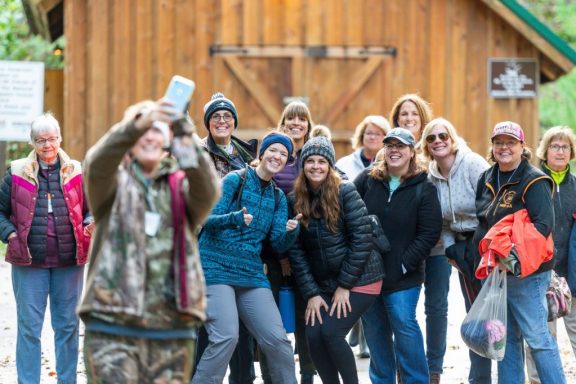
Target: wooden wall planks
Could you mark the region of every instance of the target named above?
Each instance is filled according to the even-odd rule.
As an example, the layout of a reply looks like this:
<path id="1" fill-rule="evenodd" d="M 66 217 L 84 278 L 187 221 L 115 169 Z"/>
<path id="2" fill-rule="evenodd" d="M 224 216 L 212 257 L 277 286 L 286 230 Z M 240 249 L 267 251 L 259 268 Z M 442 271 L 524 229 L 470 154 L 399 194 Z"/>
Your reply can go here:
<path id="1" fill-rule="evenodd" d="M 366 114 L 387 115 L 395 99 L 404 93 L 417 92 L 430 101 L 435 113 L 451 120 L 476 151 L 484 154 L 489 141 L 487 136 L 495 122 L 505 119 L 518 120 L 530 134 L 529 141 L 535 144 L 538 127 L 537 100 L 495 100 L 487 95 L 487 61 L 489 57 L 526 57 L 543 58 L 542 53 L 519 33 L 502 17 L 482 1 L 456 0 L 331 0 L 329 7 L 322 1 L 289 0 L 94 0 L 65 2 L 67 39 L 64 102 L 65 144 L 75 158 L 83 158 L 86 151 L 112 124 L 120 119 L 125 108 L 136 101 L 161 97 L 171 76 L 177 73 L 195 80 L 197 87 L 189 111 L 199 127 L 203 126 L 203 106 L 215 91 L 222 91 L 235 102 L 240 116 L 239 136 L 260 135 L 276 124 L 286 96 L 308 96 L 315 121 L 328 124 L 337 133 L 335 139 L 339 157 L 350 150 L 348 137 Z M 310 56 L 294 57 L 241 56 L 228 57 L 210 53 L 210 47 L 239 47 L 243 45 L 304 48 L 365 46 L 377 49 L 390 46 L 396 48 L 397 56 L 370 55 L 365 58 L 333 57 Z M 547 74 L 558 70 L 552 61 L 544 58 Z M 200 127 L 201 136 L 207 132 Z"/>

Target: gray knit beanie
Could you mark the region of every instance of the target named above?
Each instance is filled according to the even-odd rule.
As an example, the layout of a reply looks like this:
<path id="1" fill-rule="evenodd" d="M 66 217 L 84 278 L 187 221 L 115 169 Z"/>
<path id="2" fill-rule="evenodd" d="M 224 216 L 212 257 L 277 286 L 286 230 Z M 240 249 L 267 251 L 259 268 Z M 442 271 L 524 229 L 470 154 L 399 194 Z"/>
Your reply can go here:
<path id="1" fill-rule="evenodd" d="M 317 155 L 325 157 L 328 161 L 331 167 L 334 168 L 335 158 L 335 151 L 333 146 L 331 142 L 328 138 L 322 136 L 318 136 L 310 139 L 304 145 L 301 151 L 300 156 L 300 164 L 303 168 L 304 163 L 308 157 L 313 155 Z"/>
<path id="2" fill-rule="evenodd" d="M 238 117 L 236 109 L 234 103 L 230 100 L 224 96 L 224 94 L 220 92 L 216 92 L 211 98 L 209 102 L 205 104 L 204 109 L 204 123 L 206 128 L 209 129 L 209 121 L 214 112 L 221 110 L 226 110 L 230 112 L 233 116 L 235 122 L 233 127 L 237 128 L 238 124 Z"/>

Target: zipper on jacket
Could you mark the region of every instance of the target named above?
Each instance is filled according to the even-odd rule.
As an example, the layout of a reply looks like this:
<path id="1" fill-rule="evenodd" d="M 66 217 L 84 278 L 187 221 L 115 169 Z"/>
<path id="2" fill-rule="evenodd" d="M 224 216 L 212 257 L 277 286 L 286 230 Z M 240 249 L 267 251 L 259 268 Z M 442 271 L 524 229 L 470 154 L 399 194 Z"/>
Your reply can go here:
<path id="1" fill-rule="evenodd" d="M 449 206 L 450 212 L 452 216 L 452 220 L 453 224 L 457 224 L 452 201 L 451 189 L 449 179 L 446 179 L 446 183 L 448 191 L 449 202 Z"/>
<path id="2" fill-rule="evenodd" d="M 554 182 L 556 186 L 556 190 L 558 203 L 559 207 L 562 208 L 562 203 L 561 199 L 560 192 L 559 184 L 557 184 Z"/>

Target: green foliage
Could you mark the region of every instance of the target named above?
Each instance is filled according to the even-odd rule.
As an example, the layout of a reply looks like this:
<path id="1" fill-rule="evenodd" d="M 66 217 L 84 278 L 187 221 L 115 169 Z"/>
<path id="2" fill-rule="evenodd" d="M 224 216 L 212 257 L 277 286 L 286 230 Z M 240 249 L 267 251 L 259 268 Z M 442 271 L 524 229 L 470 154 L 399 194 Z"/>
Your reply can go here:
<path id="1" fill-rule="evenodd" d="M 537 17 L 544 22 L 558 35 L 572 45 L 576 44 L 576 3 L 572 0 L 550 0 L 546 1 L 538 0 L 523 0 L 519 2 L 524 5 Z"/>
<path id="2" fill-rule="evenodd" d="M 29 143 L 25 142 L 7 142 L 7 149 L 6 162 L 5 167 L 9 166 L 10 162 L 14 160 L 26 157 L 33 149 Z"/>
<path id="3" fill-rule="evenodd" d="M 558 125 L 567 125 L 576 130 L 576 70 L 572 70 L 571 73 L 562 77 L 553 83 L 542 86 L 540 90 L 540 122 L 542 127 L 549 128 Z"/>
<path id="4" fill-rule="evenodd" d="M 52 43 L 45 40 L 40 36 L 35 36 L 31 35 L 20 0 L 0 0 L 0 42 L 0 60 L 41 61 L 45 63 L 47 69 L 62 69 L 64 65 L 63 55 L 54 53 L 58 48 L 62 49 L 64 46 L 64 39 L 63 37 Z"/>
<path id="5" fill-rule="evenodd" d="M 576 129 L 576 69 L 556 81 L 544 85 L 540 87 L 539 107 L 540 115 L 540 126 L 545 129 L 558 125 L 566 125 Z M 566 41 L 574 48 L 576 48 L 576 2 L 573 0 L 550 0 L 546 1 L 538 0 L 521 0 L 520 2 L 559 36 Z"/>
<path id="6" fill-rule="evenodd" d="M 61 38 L 52 43 L 45 40 L 40 36 L 33 36 L 30 32 L 21 2 L 20 0 L 0 0 L 0 60 L 27 61 L 37 61 L 44 62 L 47 69 L 62 69 L 64 66 L 64 59 L 61 53 L 64 46 L 64 37 Z M 9 165 L 10 161 L 27 156 L 31 150 L 30 144 L 24 142 L 7 142 L 6 147 L 6 165 Z M 56 48 L 60 48 L 60 54 L 55 54 Z"/>

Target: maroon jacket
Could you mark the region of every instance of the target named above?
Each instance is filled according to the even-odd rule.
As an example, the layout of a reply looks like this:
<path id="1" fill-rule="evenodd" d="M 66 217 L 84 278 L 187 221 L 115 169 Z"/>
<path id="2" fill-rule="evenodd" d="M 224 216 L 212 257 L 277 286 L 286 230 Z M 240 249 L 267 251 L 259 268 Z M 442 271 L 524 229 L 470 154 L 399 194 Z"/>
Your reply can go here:
<path id="1" fill-rule="evenodd" d="M 14 231 L 18 235 L 9 239 L 6 260 L 12 264 L 25 266 L 32 264 L 32 258 L 28 246 L 28 239 L 35 210 L 38 188 L 38 176 L 39 165 L 36 159 L 36 153 L 32 152 L 27 158 L 20 159 L 12 162 L 10 167 L 11 175 L 4 178 L 4 184 L 11 181 L 10 194 L 10 221 L 2 220 L 0 231 L 5 236 Z M 80 163 L 69 158 L 64 151 L 60 150 L 59 155 L 61 164 L 60 175 L 60 183 L 72 225 L 76 246 L 76 265 L 83 265 L 87 263 L 90 238 L 84 231 L 84 218 L 87 213 L 85 209 L 81 170 Z"/>

